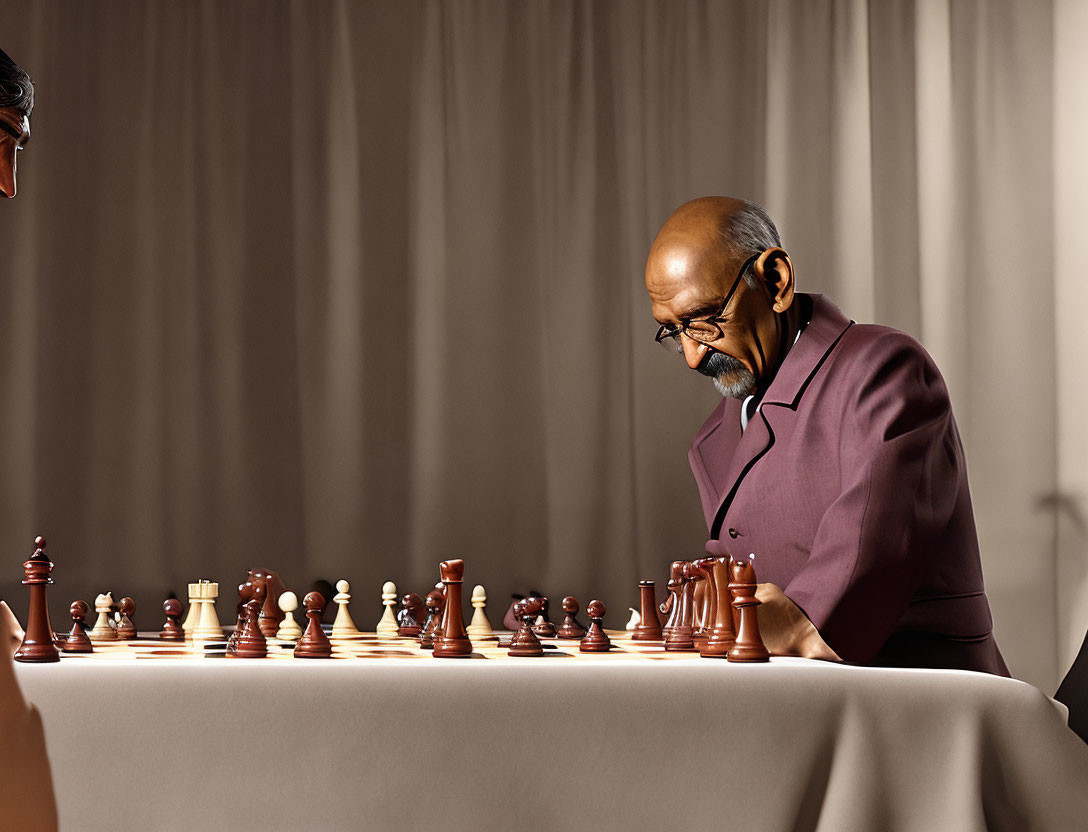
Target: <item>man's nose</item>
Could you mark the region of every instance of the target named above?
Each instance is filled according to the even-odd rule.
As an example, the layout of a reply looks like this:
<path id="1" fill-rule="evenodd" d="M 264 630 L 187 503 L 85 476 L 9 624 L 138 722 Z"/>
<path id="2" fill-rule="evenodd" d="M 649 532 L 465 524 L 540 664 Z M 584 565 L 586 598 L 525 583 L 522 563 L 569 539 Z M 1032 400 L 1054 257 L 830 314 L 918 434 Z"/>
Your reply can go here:
<path id="1" fill-rule="evenodd" d="M 689 368 L 696 369 L 704 359 L 706 353 L 708 348 L 703 344 L 682 333 L 680 337 L 684 356 Z"/>

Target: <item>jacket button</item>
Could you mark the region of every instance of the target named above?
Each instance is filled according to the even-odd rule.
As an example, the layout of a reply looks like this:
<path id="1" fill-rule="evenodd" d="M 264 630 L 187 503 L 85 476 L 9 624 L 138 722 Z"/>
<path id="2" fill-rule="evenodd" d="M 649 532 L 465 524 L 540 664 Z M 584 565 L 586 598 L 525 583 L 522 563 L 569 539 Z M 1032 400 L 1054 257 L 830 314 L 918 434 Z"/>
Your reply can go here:
<path id="1" fill-rule="evenodd" d="M 735 539 L 739 536 L 739 532 L 734 528 L 729 528 L 728 533 L 731 538 Z"/>

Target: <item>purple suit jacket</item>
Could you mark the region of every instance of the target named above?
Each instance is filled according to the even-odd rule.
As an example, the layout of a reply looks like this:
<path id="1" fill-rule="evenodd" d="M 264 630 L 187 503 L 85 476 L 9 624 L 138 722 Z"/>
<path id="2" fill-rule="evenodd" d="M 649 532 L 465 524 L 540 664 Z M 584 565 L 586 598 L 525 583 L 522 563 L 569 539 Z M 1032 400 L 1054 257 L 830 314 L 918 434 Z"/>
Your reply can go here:
<path id="1" fill-rule="evenodd" d="M 812 319 L 788 353 L 745 431 L 740 430 L 740 400 L 725 398 L 695 436 L 689 455 L 711 538 L 721 540 L 735 557 L 752 553 L 759 581 L 776 583 L 803 610 L 832 648 L 847 662 L 883 665 L 960 668 L 1009 675 L 992 635 L 992 621 L 985 593 L 963 450 L 943 379 L 930 356 L 912 337 L 891 328 L 851 323 L 831 301 L 814 294 Z"/>

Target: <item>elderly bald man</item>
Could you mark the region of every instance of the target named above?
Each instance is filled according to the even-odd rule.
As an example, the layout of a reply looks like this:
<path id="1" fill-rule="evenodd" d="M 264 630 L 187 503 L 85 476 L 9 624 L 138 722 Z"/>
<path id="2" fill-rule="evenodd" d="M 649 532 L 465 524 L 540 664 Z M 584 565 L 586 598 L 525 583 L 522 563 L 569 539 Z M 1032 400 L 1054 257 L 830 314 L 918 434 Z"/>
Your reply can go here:
<path id="1" fill-rule="evenodd" d="M 724 397 L 695 436 L 689 455 L 711 539 L 738 558 L 755 552 L 761 601 L 760 624 L 770 651 L 877 665 L 960 668 L 1009 675 L 992 634 L 992 621 L 984 587 L 963 451 L 944 381 L 930 356 L 912 337 L 891 328 L 851 322 L 826 296 L 796 293 L 794 267 L 768 214 L 752 202 L 724 197 L 706 197 L 681 205 L 664 224 L 649 253 L 645 276 L 659 343 L 679 351 L 690 368 L 710 378 Z"/>
<path id="2" fill-rule="evenodd" d="M 6 603 L 0 600 L 0 739 L 0 825 L 0 829 L 33 832 L 57 829 L 58 820 L 40 712 L 24 700 L 15 675 L 12 657 L 23 637 L 23 631 Z M 27 143 L 30 130 L 29 119 L 34 102 L 33 86 L 29 77 L 7 54 L 0 50 L 0 194 L 8 198 L 16 196 L 16 156 Z"/>

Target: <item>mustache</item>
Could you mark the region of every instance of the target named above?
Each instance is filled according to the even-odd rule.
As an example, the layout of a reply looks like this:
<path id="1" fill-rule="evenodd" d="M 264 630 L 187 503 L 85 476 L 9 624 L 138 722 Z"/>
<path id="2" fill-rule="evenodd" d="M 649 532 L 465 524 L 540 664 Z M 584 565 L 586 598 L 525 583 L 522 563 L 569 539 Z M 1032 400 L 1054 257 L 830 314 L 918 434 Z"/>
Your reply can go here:
<path id="1" fill-rule="evenodd" d="M 742 372 L 747 369 L 744 364 L 732 356 L 719 352 L 712 352 L 696 369 L 699 373 L 711 378 L 716 378 L 726 373 L 735 374 Z"/>

